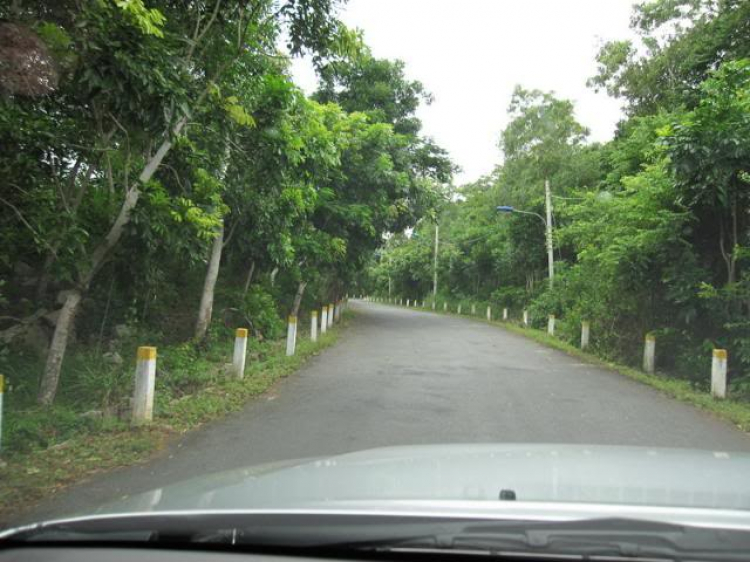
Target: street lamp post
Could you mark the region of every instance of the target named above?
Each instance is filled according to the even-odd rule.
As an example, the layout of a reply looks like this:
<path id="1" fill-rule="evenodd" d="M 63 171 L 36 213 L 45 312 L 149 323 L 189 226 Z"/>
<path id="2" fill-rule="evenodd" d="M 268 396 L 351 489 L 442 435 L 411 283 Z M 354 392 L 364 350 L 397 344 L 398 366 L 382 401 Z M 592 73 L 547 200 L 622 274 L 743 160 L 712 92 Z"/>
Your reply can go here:
<path id="1" fill-rule="evenodd" d="M 545 201 L 546 219 L 545 223 L 546 229 L 546 239 L 548 259 L 548 271 L 550 288 L 552 288 L 554 283 L 554 261 L 553 250 L 552 227 L 552 209 L 551 194 L 549 180 L 545 178 Z"/>
<path id="2" fill-rule="evenodd" d="M 551 289 L 554 284 L 554 264 L 553 245 L 552 222 L 552 211 L 551 194 L 548 180 L 545 180 L 545 201 L 546 219 L 537 213 L 533 212 L 520 210 L 510 206 L 497 206 L 496 210 L 500 212 L 509 213 L 518 213 L 532 215 L 540 219 L 545 226 L 546 236 L 546 245 L 548 260 L 548 267 L 549 285 Z"/>
<path id="3" fill-rule="evenodd" d="M 438 281 L 438 254 L 439 232 L 439 227 L 437 223 L 435 225 L 434 257 L 433 262 L 433 299 L 436 299 L 437 295 Z"/>

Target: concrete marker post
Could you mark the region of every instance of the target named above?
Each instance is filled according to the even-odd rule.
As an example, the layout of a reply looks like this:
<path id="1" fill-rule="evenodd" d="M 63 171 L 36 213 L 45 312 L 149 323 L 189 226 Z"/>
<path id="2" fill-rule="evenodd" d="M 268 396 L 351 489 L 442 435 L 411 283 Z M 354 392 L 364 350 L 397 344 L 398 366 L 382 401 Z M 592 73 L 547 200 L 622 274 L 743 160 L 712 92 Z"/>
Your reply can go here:
<path id="1" fill-rule="evenodd" d="M 426 308 L 426 301 L 424 300 L 422 300 L 421 308 Z"/>
<path id="2" fill-rule="evenodd" d="M 549 315 L 548 318 L 548 322 L 547 331 L 548 335 L 553 336 L 554 336 L 555 328 L 555 315 Z"/>
<path id="3" fill-rule="evenodd" d="M 410 305 L 410 299 L 407 299 L 406 302 L 406 307 L 408 308 Z"/>
<path id="4" fill-rule="evenodd" d="M 328 305 L 328 320 L 327 324 L 330 329 L 333 325 L 334 316 L 335 308 L 334 310 L 334 305 L 332 303 Z"/>
<path id="5" fill-rule="evenodd" d="M 431 308 L 434 312 L 436 309 L 436 302 L 434 299 L 431 304 Z"/>
<path id="6" fill-rule="evenodd" d="M 472 316 L 475 316 L 476 314 L 476 304 L 472 303 L 471 308 L 471 312 Z"/>
<path id="7" fill-rule="evenodd" d="M 655 345 L 656 339 L 653 334 L 647 334 L 645 337 L 643 360 L 643 369 L 646 373 L 653 374 L 655 370 Z"/>
<path id="8" fill-rule="evenodd" d="M 443 310 L 445 313 L 448 309 L 448 303 L 446 302 L 444 302 Z"/>
<path id="9" fill-rule="evenodd" d="M 317 342 L 318 338 L 318 313 L 316 309 L 311 312 L 311 341 Z"/>
<path id="10" fill-rule="evenodd" d="M 523 323 L 525 327 L 528 327 L 529 323 L 528 311 L 527 310 L 523 310 Z"/>
<path id="11" fill-rule="evenodd" d="M 590 333 L 590 323 L 587 321 L 582 321 L 581 326 L 581 349 L 584 350 L 589 347 Z"/>
<path id="12" fill-rule="evenodd" d="M 487 321 L 491 321 L 492 319 L 492 313 L 491 306 L 487 306 L 486 313 L 486 317 Z"/>
<path id="13" fill-rule="evenodd" d="M 288 326 L 286 348 L 286 356 L 293 356 L 295 352 L 296 346 L 296 335 L 297 317 L 290 315 L 288 318 Z"/>
<path id="14" fill-rule="evenodd" d="M 246 359 L 246 354 L 248 338 L 248 329 L 242 328 L 236 329 L 233 357 L 233 371 L 236 378 L 240 379 L 244 378 L 244 371 Z"/>
<path id="15" fill-rule="evenodd" d="M 155 384 L 156 360 L 156 347 L 142 346 L 137 349 L 137 363 L 135 377 L 135 386 L 133 398 L 132 417 L 132 422 L 136 424 L 150 423 L 153 419 L 153 408 Z"/>
<path id="16" fill-rule="evenodd" d="M 508 319 L 508 308 L 504 308 L 502 317 L 504 321 L 507 321 Z"/>
<path id="17" fill-rule="evenodd" d="M 711 381 L 711 393 L 714 398 L 725 399 L 727 394 L 727 351 L 723 349 L 714 349 L 712 356 Z"/>
<path id="18" fill-rule="evenodd" d="M 460 315 L 461 315 L 462 309 L 462 305 L 460 302 L 457 308 L 457 314 Z"/>
<path id="19" fill-rule="evenodd" d="M 328 306 L 324 305 L 321 312 L 321 318 L 320 329 L 321 335 L 327 333 L 328 319 Z"/>

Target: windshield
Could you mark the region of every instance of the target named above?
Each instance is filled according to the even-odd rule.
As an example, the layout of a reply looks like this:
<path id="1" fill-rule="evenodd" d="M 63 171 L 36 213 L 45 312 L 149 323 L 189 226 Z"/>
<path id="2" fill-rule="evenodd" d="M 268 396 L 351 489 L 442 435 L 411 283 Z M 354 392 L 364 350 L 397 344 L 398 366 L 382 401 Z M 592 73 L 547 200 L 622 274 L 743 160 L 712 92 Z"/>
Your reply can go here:
<path id="1" fill-rule="evenodd" d="M 0 529 L 75 516 L 279 510 L 307 510 L 529 521 L 632 520 L 750 531 L 750 251 L 750 2 L 734 0 L 502 0 L 202 0 L 12 0 L 0 10 Z"/>

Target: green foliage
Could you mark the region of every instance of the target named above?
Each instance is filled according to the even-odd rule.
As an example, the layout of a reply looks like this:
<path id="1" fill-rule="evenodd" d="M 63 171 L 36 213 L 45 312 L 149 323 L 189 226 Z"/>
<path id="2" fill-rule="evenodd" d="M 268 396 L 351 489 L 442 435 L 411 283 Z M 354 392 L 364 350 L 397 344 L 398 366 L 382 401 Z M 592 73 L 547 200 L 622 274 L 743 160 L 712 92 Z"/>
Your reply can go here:
<path id="1" fill-rule="evenodd" d="M 502 133 L 503 163 L 491 175 L 458 190 L 460 196 L 442 207 L 437 219 L 441 232 L 436 272 L 433 260 L 432 224 L 421 223 L 410 237 L 393 237 L 371 265 L 367 282 L 375 294 L 419 299 L 430 293 L 432 276 L 437 272 L 440 299 L 453 303 L 490 302 L 496 309 L 509 308 L 515 318 L 526 308 L 533 326 L 543 328 L 549 314 L 557 315 L 557 337 L 577 345 L 582 321 L 590 322 L 593 349 L 602 356 L 635 365 L 640 363 L 645 333 L 658 335 L 658 369 L 680 375 L 695 391 L 707 391 L 712 348 L 729 349 L 731 390 L 747 397 L 750 342 L 748 249 L 750 242 L 748 171 L 750 156 L 750 60 L 743 58 L 726 61 L 714 70 L 702 68 L 700 82 L 674 84 L 669 91 L 656 92 L 662 78 L 648 75 L 678 53 L 696 53 L 707 45 L 695 45 L 697 30 L 735 38 L 741 25 L 735 16 L 746 9 L 733 2 L 704 3 L 662 1 L 638 5 L 636 20 L 646 34 L 683 20 L 690 23 L 660 46 L 651 42 L 651 53 L 636 63 L 630 45 L 613 42 L 602 51 L 599 83 L 632 100 L 633 117 L 622 123 L 617 138 L 604 145 L 585 145 L 586 130 L 575 122 L 572 104 L 545 93 L 517 88 L 509 110 L 509 124 Z M 552 289 L 547 282 L 543 185 L 546 178 L 551 184 L 556 275 Z M 697 59 L 679 62 L 679 71 L 697 70 Z M 495 214 L 497 205 L 511 206 L 524 213 Z"/>
<path id="2" fill-rule="evenodd" d="M 337 18 L 338 0 L 291 0 L 253 2 L 183 3 L 160 0 L 90 0 L 53 6 L 35 1 L 0 8 L 0 19 L 11 21 L 22 16 L 32 42 L 48 55 L 56 73 L 43 96 L 4 95 L 0 99 L 0 145 L 15 147 L 0 153 L 0 173 L 11 180 L 0 202 L 0 279 L 5 300 L 0 302 L 1 330 L 37 311 L 60 308 L 59 292 L 76 287 L 85 294 L 73 332 L 87 344 L 95 342 L 97 352 L 112 339 L 114 327 L 126 323 L 171 344 L 184 341 L 193 330 L 198 303 L 215 297 L 203 282 L 218 233 L 224 232 L 212 331 L 225 322 L 226 310 L 234 309 L 268 340 L 282 337 L 285 318 L 300 287 L 310 292 L 299 297 L 306 308 L 343 297 L 385 233 L 410 228 L 441 199 L 436 182 L 448 180 L 453 168 L 440 147 L 420 136 L 416 108 L 428 99 L 419 83 L 405 78 L 403 63 L 373 59 L 357 31 L 347 29 Z M 64 400 L 77 396 L 95 406 L 115 401 L 123 392 L 119 371 L 101 372 L 81 353 L 71 375 L 63 362 L 60 393 Z M 309 100 L 290 78 L 288 58 L 276 55 L 279 40 L 286 40 L 292 55 L 310 53 L 321 73 L 336 82 L 339 99 Z M 206 383 L 186 366 L 204 355 L 187 347 L 166 354 L 164 383 L 178 393 Z M 24 383 L 33 390 L 42 371 L 47 382 L 55 379 L 41 361 Z M 41 319 L 39 329 L 51 336 L 52 324 Z M 379 77 L 376 85 L 359 75 Z"/>
<path id="3" fill-rule="evenodd" d="M 157 9 L 150 9 L 146 8 L 142 0 L 113 0 L 116 6 L 125 12 L 146 35 L 153 35 L 161 38 L 163 36 L 162 26 L 165 20 L 164 15 Z"/>
<path id="4" fill-rule="evenodd" d="M 285 322 L 279 314 L 276 303 L 272 295 L 263 287 L 259 285 L 253 285 L 244 298 L 242 303 L 244 312 L 251 321 L 254 330 L 265 338 L 270 339 L 280 338 L 285 333 Z"/>

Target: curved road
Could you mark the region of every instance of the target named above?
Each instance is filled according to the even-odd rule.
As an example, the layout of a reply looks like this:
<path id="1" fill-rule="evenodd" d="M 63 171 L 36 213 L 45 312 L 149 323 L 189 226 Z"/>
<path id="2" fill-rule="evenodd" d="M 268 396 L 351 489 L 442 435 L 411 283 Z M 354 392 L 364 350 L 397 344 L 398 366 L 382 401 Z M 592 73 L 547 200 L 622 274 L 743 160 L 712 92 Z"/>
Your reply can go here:
<path id="1" fill-rule="evenodd" d="M 273 461 L 336 454 L 380 446 L 459 442 L 542 442 L 689 447 L 717 450 L 750 450 L 750 439 L 734 427 L 618 374 L 592 366 L 494 326 L 472 320 L 362 302 L 351 303 L 358 315 L 339 343 L 308 362 L 297 375 L 286 378 L 265 395 L 248 404 L 243 411 L 185 436 L 149 463 L 104 474 L 64 492 L 29 514 L 35 520 L 87 509 L 107 501 L 205 473 Z"/>

